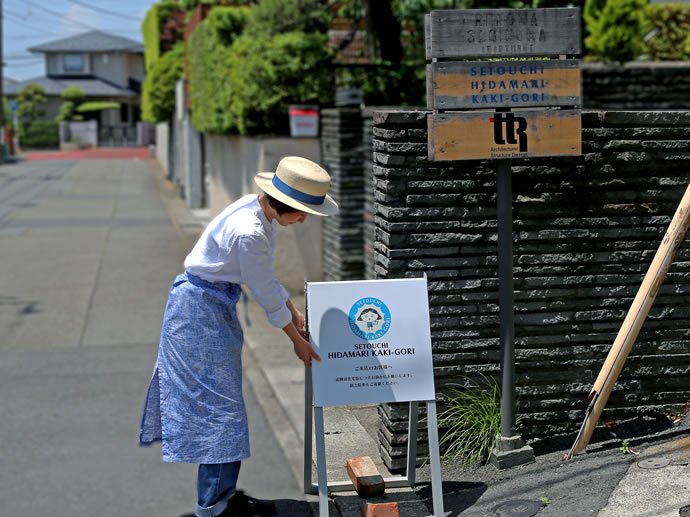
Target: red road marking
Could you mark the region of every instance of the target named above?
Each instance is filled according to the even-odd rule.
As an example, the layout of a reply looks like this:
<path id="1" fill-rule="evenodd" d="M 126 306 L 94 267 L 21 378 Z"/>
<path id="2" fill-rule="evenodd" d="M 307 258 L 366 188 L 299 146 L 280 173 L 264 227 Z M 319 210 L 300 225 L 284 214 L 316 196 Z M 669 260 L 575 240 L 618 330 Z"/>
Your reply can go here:
<path id="1" fill-rule="evenodd" d="M 98 159 L 148 159 L 150 156 L 148 147 L 135 147 L 133 148 L 106 148 L 88 149 L 73 151 L 49 151 L 31 152 L 24 154 L 25 159 L 30 161 L 51 160 L 75 160 Z"/>

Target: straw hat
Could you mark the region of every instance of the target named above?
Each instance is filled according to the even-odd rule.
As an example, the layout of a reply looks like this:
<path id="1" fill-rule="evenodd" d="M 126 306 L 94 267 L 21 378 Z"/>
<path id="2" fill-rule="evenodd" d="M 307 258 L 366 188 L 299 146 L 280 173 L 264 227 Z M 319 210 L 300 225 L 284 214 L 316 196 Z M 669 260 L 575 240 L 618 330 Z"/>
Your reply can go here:
<path id="1" fill-rule="evenodd" d="M 283 158 L 278 165 L 275 173 L 267 172 L 258 173 L 255 177 L 255 182 L 265 193 L 297 210 L 310 214 L 322 216 L 333 215 L 338 212 L 338 204 L 327 194 L 330 184 L 330 176 L 325 170 L 315 163 L 304 158 L 292 156 Z"/>

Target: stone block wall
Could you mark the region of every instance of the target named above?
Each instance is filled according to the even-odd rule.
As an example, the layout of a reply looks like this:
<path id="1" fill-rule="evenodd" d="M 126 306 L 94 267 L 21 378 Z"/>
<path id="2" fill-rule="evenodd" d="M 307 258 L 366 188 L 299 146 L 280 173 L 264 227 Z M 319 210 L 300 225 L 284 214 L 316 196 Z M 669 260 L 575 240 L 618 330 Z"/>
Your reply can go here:
<path id="1" fill-rule="evenodd" d="M 330 195 L 338 202 L 340 209 L 338 214 L 324 218 L 323 235 L 323 272 L 325 281 L 358 280 L 362 279 L 364 274 L 364 249 L 363 236 L 364 214 L 364 156 L 362 137 L 362 114 L 360 108 L 337 108 L 321 110 L 321 164 L 331 175 Z"/>
<path id="2" fill-rule="evenodd" d="M 584 112 L 583 117 L 583 156 L 513 161 L 513 203 L 516 381 L 523 436 L 535 436 L 575 430 L 581 424 L 590 390 L 690 179 L 690 112 Z M 446 384 L 462 382 L 464 377 L 500 374 L 499 341 L 495 174 L 490 161 L 430 162 L 427 158 L 426 111 L 375 112 L 373 120 L 375 193 L 375 270 L 377 278 L 428 277 L 434 369 L 440 401 Z M 667 410 L 684 405 L 690 398 L 690 243 L 686 242 L 676 257 L 608 403 L 604 421 L 642 411 Z M 383 405 L 379 408 L 381 452 L 389 468 L 403 468 L 406 449 L 407 405 Z M 424 454 L 425 442 L 420 441 L 420 456 Z"/>
<path id="3" fill-rule="evenodd" d="M 690 64 L 686 62 L 633 62 L 622 65 L 606 65 L 591 63 L 582 63 L 582 105 L 586 109 L 631 110 L 652 109 L 662 110 L 669 109 L 690 109 Z"/>

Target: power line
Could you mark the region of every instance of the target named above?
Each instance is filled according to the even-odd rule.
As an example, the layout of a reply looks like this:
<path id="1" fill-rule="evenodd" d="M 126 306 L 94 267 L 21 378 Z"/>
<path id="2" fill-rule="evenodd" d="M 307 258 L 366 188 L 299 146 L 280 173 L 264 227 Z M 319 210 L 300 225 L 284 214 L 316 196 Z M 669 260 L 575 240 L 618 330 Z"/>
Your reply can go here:
<path id="1" fill-rule="evenodd" d="M 25 55 L 5 55 L 2 57 L 6 60 L 35 60 L 42 61 L 45 59 L 41 56 Z"/>
<path id="2" fill-rule="evenodd" d="M 14 11 L 10 11 L 5 8 L 3 12 L 9 14 L 18 19 L 12 23 L 18 23 L 36 30 L 36 23 L 45 24 L 50 24 L 55 27 L 53 16 L 59 16 L 66 19 L 71 23 L 73 20 L 53 11 L 46 11 L 51 20 L 40 18 L 46 14 L 39 11 L 32 12 L 31 7 L 26 15 L 22 15 Z M 48 32 L 44 32 L 34 35 L 23 34 L 19 36 L 5 37 L 4 40 L 21 40 L 51 37 L 59 38 L 60 37 L 67 37 L 78 34 L 82 31 L 77 26 L 71 29 L 76 32 L 61 31 L 60 33 Z M 93 30 L 98 30 L 114 34 L 140 34 L 140 29 L 136 28 L 128 29 L 121 28 L 113 29 L 102 29 L 74 21 L 86 28 Z M 32 5 L 36 7 L 36 4 L 27 0 L 22 0 Z M 26 20 L 34 15 L 34 21 Z M 35 18 L 36 15 L 40 15 L 38 19 Z"/>
<path id="3" fill-rule="evenodd" d="M 67 0 L 73 3 L 87 8 L 97 12 L 109 15 L 123 18 L 137 21 L 141 22 L 143 20 L 138 17 L 126 15 L 118 12 L 96 7 L 85 2 L 78 0 Z"/>
<path id="4" fill-rule="evenodd" d="M 58 17 L 62 20 L 67 20 L 70 24 L 78 25 L 91 30 L 95 30 L 102 31 L 102 29 L 98 27 L 93 26 L 80 22 L 69 17 L 69 14 L 66 14 L 51 10 L 34 2 L 30 0 L 22 0 L 26 3 L 40 10 L 50 14 Z"/>

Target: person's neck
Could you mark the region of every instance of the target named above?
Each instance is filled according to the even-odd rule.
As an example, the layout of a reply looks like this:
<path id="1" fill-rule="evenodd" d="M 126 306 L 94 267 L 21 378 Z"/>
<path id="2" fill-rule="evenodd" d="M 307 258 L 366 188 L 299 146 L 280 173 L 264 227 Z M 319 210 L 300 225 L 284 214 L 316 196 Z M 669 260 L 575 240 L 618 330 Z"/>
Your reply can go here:
<path id="1" fill-rule="evenodd" d="M 276 214 L 274 209 L 270 205 L 267 196 L 263 193 L 258 194 L 258 200 L 264 214 L 269 223 L 272 223 L 273 219 L 274 219 Z"/>

